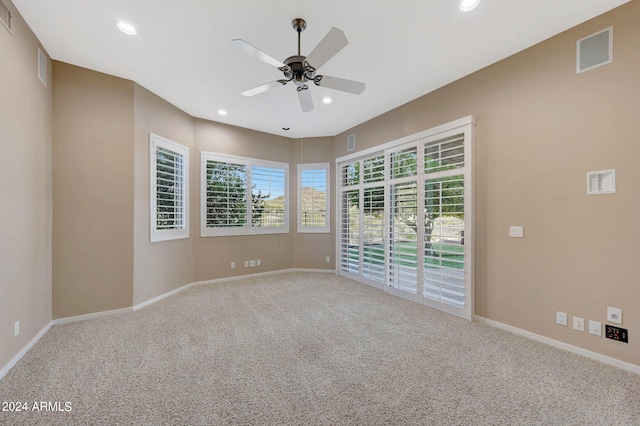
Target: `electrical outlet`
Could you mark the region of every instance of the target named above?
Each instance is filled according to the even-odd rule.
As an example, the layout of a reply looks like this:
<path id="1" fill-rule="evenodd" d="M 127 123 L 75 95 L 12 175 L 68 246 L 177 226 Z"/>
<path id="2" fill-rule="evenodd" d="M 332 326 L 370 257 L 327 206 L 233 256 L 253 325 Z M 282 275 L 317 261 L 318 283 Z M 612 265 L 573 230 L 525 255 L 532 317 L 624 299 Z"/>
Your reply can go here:
<path id="1" fill-rule="evenodd" d="M 250 260 L 249 262 L 249 266 L 251 267 L 255 267 L 256 265 L 256 261 L 254 260 Z"/>
<path id="2" fill-rule="evenodd" d="M 567 326 L 568 324 L 568 318 L 567 313 L 557 311 L 556 314 L 556 323 L 563 326 Z"/>
<path id="3" fill-rule="evenodd" d="M 601 323 L 597 321 L 589 320 L 589 333 L 593 335 L 601 336 Z"/>
<path id="4" fill-rule="evenodd" d="M 618 308 L 608 307 L 607 310 L 607 320 L 610 322 L 618 324 L 622 324 L 622 310 Z"/>
<path id="5" fill-rule="evenodd" d="M 328 255 L 326 258 L 326 263 L 330 263 L 330 258 Z"/>
<path id="6" fill-rule="evenodd" d="M 14 337 L 17 337 L 19 335 L 20 329 L 20 322 L 18 321 L 17 320 L 14 324 Z"/>
<path id="7" fill-rule="evenodd" d="M 261 266 L 261 259 L 257 259 L 256 262 L 256 266 Z"/>
<path id="8" fill-rule="evenodd" d="M 244 267 L 249 267 L 249 261 L 245 260 L 244 263 Z"/>
<path id="9" fill-rule="evenodd" d="M 231 262 L 230 267 L 232 268 L 230 269 L 234 269 L 236 268 L 236 264 L 235 262 Z"/>
<path id="10" fill-rule="evenodd" d="M 573 319 L 573 329 L 580 331 L 584 331 L 584 319 L 579 317 L 574 316 Z"/>

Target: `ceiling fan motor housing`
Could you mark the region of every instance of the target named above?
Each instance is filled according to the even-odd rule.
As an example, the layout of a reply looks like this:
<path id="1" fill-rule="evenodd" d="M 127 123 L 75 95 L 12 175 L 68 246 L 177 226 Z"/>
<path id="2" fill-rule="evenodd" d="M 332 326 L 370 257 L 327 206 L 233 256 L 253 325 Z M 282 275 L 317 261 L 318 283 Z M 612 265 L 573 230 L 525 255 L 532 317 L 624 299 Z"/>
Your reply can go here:
<path id="1" fill-rule="evenodd" d="M 315 69 L 305 62 L 306 56 L 295 55 L 286 59 L 284 62 L 286 66 L 279 68 L 284 74 L 285 78 L 289 80 L 293 80 L 296 82 L 304 82 L 315 79 Z"/>

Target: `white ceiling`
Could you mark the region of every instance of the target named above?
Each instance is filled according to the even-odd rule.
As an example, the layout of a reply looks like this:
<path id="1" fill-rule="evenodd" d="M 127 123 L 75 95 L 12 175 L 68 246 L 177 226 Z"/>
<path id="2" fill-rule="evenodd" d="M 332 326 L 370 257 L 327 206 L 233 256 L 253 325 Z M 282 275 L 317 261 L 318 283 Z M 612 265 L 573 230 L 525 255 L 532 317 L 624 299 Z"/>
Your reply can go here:
<path id="1" fill-rule="evenodd" d="M 622 0 L 482 0 L 475 10 L 464 14 L 458 9 L 459 0 L 315 0 L 245 0 L 241 1 L 217 0 L 12 0 L 53 59 L 133 80 L 193 116 L 290 137 L 332 136 L 337 134 L 629 1 Z M 350 44 L 320 69 L 318 73 L 366 82 L 366 91 L 359 96 L 315 86 L 310 87 L 316 109 L 307 113 L 301 113 L 294 85 L 290 84 L 252 97 L 241 96 L 242 91 L 283 77 L 277 69 L 245 54 L 232 46 L 231 39 L 241 38 L 280 60 L 297 53 L 297 35 L 290 22 L 297 17 L 307 20 L 307 28 L 302 34 L 302 55 L 307 55 L 333 26 L 345 32 Z M 119 19 L 133 24 L 139 33 L 128 37 L 115 27 Z M 329 94 L 335 102 L 327 106 L 321 102 Z M 218 109 L 228 110 L 227 117 L 218 116 Z"/>

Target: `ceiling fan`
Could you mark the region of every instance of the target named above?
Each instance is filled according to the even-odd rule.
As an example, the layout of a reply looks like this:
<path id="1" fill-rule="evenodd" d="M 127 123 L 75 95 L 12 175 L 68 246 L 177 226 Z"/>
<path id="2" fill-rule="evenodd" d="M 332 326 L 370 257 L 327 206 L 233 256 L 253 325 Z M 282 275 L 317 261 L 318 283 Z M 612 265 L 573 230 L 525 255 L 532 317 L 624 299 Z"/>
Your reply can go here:
<path id="1" fill-rule="evenodd" d="M 283 73 L 285 78 L 270 82 L 242 92 L 243 96 L 253 96 L 288 83 L 292 81 L 296 87 L 302 111 L 307 112 L 314 110 L 314 106 L 307 82 L 312 82 L 316 85 L 359 95 L 365 90 L 365 83 L 329 76 L 317 74 L 317 70 L 334 56 L 348 44 L 348 40 L 342 31 L 334 27 L 330 30 L 308 56 L 302 56 L 300 52 L 300 35 L 306 28 L 306 20 L 299 18 L 292 20 L 292 26 L 298 34 L 298 54 L 289 57 L 282 62 L 241 39 L 233 39 L 232 44 L 251 56 L 276 67 Z"/>

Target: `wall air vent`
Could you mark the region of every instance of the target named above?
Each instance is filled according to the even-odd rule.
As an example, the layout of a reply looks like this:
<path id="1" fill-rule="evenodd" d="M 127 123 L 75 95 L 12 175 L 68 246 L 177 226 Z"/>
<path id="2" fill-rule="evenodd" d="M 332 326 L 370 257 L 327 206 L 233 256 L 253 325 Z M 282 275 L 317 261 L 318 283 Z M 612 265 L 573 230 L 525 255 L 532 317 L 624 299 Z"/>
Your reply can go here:
<path id="1" fill-rule="evenodd" d="M 577 73 L 581 73 L 612 62 L 613 60 L 613 27 L 610 27 L 596 33 L 581 39 L 577 41 Z"/>
<path id="2" fill-rule="evenodd" d="M 48 63 L 47 58 L 44 54 L 39 48 L 38 51 L 38 77 L 45 86 L 47 86 L 48 67 Z"/>
<path id="3" fill-rule="evenodd" d="M 355 148 L 355 134 L 351 134 L 353 135 L 349 135 L 347 141 L 347 151 L 353 151 Z"/>
<path id="4" fill-rule="evenodd" d="M 3 2 L 0 1 L 0 22 L 9 30 L 11 30 L 11 18 L 12 16 L 10 11 Z"/>

